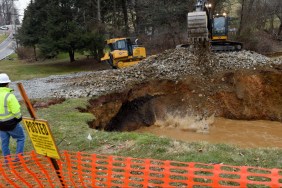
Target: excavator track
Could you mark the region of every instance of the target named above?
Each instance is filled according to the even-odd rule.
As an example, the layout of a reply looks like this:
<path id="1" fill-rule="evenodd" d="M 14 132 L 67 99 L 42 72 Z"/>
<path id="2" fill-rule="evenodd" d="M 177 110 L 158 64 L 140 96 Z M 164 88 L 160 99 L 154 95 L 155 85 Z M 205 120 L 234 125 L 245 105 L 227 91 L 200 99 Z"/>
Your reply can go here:
<path id="1" fill-rule="evenodd" d="M 208 21 L 208 19 L 205 11 L 198 11 L 196 12 L 192 12 L 188 13 L 188 42 L 191 43 L 195 43 L 204 42 L 209 40 Z"/>
<path id="2" fill-rule="evenodd" d="M 210 41 L 211 45 L 211 51 L 215 52 L 219 52 L 236 51 L 241 51 L 243 47 L 243 44 L 239 42 L 229 41 Z"/>

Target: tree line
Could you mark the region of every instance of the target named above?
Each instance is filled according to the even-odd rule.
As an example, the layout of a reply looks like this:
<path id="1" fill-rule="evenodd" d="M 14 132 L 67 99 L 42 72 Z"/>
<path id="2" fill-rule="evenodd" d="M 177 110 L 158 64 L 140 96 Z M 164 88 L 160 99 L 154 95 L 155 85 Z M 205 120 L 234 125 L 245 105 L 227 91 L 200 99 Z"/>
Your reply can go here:
<path id="1" fill-rule="evenodd" d="M 25 47 L 32 47 L 36 58 L 38 49 L 41 56 L 48 57 L 53 57 L 62 52 L 68 52 L 71 62 L 75 60 L 75 52 L 88 52 L 98 60 L 103 54 L 104 40 L 108 38 L 121 37 L 135 37 L 140 39 L 146 47 L 149 53 L 156 53 L 174 47 L 178 44 L 186 42 L 187 13 L 193 10 L 196 0 L 131 0 L 31 0 L 25 12 L 21 28 L 18 33 L 17 37 L 18 43 Z M 213 6 L 211 10 L 213 14 L 226 12 L 230 14 L 232 27 L 237 28 L 235 39 L 245 41 L 251 43 L 257 40 L 257 34 L 263 32 L 274 37 L 278 40 L 282 33 L 282 0 L 210 0 Z"/>

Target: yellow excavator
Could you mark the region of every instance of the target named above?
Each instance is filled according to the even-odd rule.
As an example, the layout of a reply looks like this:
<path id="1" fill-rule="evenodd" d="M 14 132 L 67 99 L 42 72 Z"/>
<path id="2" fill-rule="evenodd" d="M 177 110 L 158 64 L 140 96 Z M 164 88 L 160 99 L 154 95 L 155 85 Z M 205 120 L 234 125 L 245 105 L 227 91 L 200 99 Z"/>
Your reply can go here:
<path id="1" fill-rule="evenodd" d="M 109 64 L 114 68 L 123 68 L 127 67 L 132 66 L 138 63 L 142 60 L 146 58 L 146 51 L 145 47 L 142 46 L 137 44 L 138 39 L 136 39 L 133 44 L 130 38 L 114 38 L 112 39 L 106 40 L 106 45 L 104 57 L 101 58 L 101 62 L 104 62 Z"/>
<path id="2" fill-rule="evenodd" d="M 211 16 L 210 10 L 212 4 L 208 4 L 208 0 L 197 0 L 194 11 L 188 13 L 188 19 L 187 17 L 188 25 L 188 45 L 200 44 L 204 44 L 208 43 L 212 51 L 238 51 L 242 50 L 243 44 L 239 42 L 233 41 L 228 41 L 228 18 L 226 14 Z M 182 47 L 188 47 L 187 46 Z"/>

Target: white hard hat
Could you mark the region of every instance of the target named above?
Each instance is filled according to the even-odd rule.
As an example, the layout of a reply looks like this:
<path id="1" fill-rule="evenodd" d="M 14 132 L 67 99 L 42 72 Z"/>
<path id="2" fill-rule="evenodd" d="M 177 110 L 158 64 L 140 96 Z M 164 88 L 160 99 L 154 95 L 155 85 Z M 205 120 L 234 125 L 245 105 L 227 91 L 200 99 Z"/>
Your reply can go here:
<path id="1" fill-rule="evenodd" d="M 1 73 L 0 76 L 0 83 L 10 83 L 11 81 L 8 76 L 7 74 L 3 73 Z"/>

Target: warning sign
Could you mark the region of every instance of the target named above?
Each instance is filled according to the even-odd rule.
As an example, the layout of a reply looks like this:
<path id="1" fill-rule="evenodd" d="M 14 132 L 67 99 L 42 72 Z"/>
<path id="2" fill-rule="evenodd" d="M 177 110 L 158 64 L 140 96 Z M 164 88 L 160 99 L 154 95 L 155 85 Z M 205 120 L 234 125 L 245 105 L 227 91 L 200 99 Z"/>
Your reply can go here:
<path id="1" fill-rule="evenodd" d="M 31 140 L 35 150 L 38 154 L 46 156 L 51 158 L 60 159 L 60 155 L 58 151 L 58 149 L 53 138 L 48 122 L 46 120 L 42 120 L 27 118 L 23 118 L 23 121 L 26 129 Z"/>

